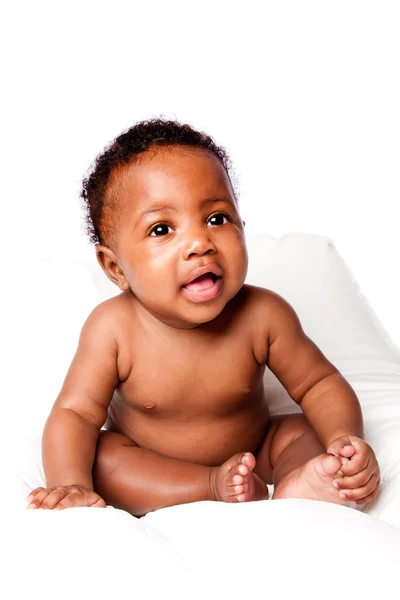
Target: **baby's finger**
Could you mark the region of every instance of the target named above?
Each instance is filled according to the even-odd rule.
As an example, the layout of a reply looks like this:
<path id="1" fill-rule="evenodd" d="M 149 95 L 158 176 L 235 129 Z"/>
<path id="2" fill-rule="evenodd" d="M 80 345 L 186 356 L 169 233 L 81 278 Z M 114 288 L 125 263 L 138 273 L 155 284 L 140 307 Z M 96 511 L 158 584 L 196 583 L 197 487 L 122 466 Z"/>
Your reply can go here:
<path id="1" fill-rule="evenodd" d="M 66 489 L 60 488 L 56 488 L 52 490 L 42 502 L 42 508 L 52 510 L 64 497 L 68 493 Z"/>
<path id="2" fill-rule="evenodd" d="M 340 469 L 344 476 L 351 476 L 356 474 L 367 468 L 370 460 L 367 454 L 363 452 L 356 452 L 356 454 L 351 457 L 344 465 L 343 462 Z"/>
<path id="3" fill-rule="evenodd" d="M 373 493 L 376 488 L 378 484 L 379 478 L 378 474 L 374 474 L 370 479 L 366 485 L 360 487 L 353 490 L 347 489 L 343 489 L 340 491 L 339 496 L 347 500 L 351 501 L 355 501 L 360 500 L 368 496 Z"/>
<path id="4" fill-rule="evenodd" d="M 106 508 L 106 502 L 95 492 L 90 493 L 92 494 L 86 495 L 78 494 L 74 493 L 67 495 L 63 498 L 60 501 L 55 507 L 56 510 L 59 510 L 74 507 L 97 507 Z"/>
<path id="5" fill-rule="evenodd" d="M 98 499 L 93 503 L 89 503 L 90 507 L 97 507 L 106 508 L 107 506 L 106 502 L 100 497 L 98 497 Z"/>
<path id="6" fill-rule="evenodd" d="M 379 494 L 380 488 L 380 479 L 379 479 L 375 488 L 373 492 L 369 495 L 356 501 L 352 501 L 352 503 L 359 505 L 364 504 L 366 504 L 372 500 Z"/>
<path id="7" fill-rule="evenodd" d="M 32 509 L 39 508 L 42 504 L 43 501 L 48 495 L 52 490 L 47 488 L 42 488 L 42 490 L 38 492 L 34 498 L 32 499 L 30 503 L 27 507 L 28 509 Z"/>
<path id="8" fill-rule="evenodd" d="M 379 469 L 377 467 L 375 470 L 365 469 L 358 473 L 352 476 L 346 476 L 339 478 L 335 478 L 333 481 L 333 486 L 337 489 L 355 489 L 366 485 L 373 475 L 377 473 Z"/>
<path id="9" fill-rule="evenodd" d="M 54 508 L 56 510 L 60 510 L 73 507 L 84 507 L 88 506 L 87 499 L 84 494 L 70 493 L 64 496 L 57 504 Z"/>
<path id="10" fill-rule="evenodd" d="M 350 444 L 345 444 L 340 450 L 340 456 L 347 458 L 351 458 L 356 452 L 356 450 L 354 446 Z"/>
<path id="11" fill-rule="evenodd" d="M 41 487 L 38 487 L 36 488 L 30 492 L 31 493 L 27 496 L 26 501 L 29 502 L 36 496 L 38 492 L 46 488 Z"/>

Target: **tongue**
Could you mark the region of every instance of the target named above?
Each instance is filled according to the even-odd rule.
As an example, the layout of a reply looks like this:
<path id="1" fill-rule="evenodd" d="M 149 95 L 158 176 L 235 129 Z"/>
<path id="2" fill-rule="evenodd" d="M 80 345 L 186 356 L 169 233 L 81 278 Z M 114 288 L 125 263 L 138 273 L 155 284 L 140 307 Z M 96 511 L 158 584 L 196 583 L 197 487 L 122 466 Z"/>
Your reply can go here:
<path id="1" fill-rule="evenodd" d="M 188 290 L 196 292 L 205 290 L 213 286 L 214 282 L 210 274 L 207 273 L 197 278 L 184 286 Z"/>

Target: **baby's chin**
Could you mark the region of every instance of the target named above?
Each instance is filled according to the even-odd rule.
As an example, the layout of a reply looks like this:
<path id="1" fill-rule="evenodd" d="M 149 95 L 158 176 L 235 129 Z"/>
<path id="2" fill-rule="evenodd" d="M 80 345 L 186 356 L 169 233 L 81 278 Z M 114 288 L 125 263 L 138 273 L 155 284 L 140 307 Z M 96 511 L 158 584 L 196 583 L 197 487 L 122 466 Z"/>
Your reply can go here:
<path id="1" fill-rule="evenodd" d="M 153 310 L 149 307 L 145 307 L 156 319 L 165 324 L 176 329 L 193 329 L 214 321 L 223 311 L 226 304 L 219 303 L 218 305 L 209 305 L 207 306 L 198 304 L 184 307 L 182 310 L 177 310 L 166 313 L 164 311 L 163 313 Z"/>
<path id="2" fill-rule="evenodd" d="M 214 321 L 222 312 L 224 308 L 224 306 L 218 310 L 211 310 L 207 307 L 206 311 L 203 307 L 199 309 L 198 305 L 194 311 L 188 311 L 174 317 L 170 316 L 167 321 L 164 322 L 178 329 L 193 329 Z"/>

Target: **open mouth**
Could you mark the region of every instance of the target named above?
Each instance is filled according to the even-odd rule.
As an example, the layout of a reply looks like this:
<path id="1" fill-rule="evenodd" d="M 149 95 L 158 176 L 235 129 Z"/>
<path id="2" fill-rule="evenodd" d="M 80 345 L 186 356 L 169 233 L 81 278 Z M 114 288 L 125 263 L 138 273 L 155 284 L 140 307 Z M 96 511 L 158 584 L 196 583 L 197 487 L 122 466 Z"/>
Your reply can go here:
<path id="1" fill-rule="evenodd" d="M 223 284 L 223 276 L 218 276 L 211 272 L 207 272 L 182 286 L 182 290 L 189 301 L 195 303 L 200 303 L 214 300 L 222 294 Z"/>
<path id="2" fill-rule="evenodd" d="M 183 286 L 186 289 L 193 292 L 198 292 L 206 290 L 212 287 L 216 282 L 222 278 L 212 273 L 208 272 L 195 279 Z"/>

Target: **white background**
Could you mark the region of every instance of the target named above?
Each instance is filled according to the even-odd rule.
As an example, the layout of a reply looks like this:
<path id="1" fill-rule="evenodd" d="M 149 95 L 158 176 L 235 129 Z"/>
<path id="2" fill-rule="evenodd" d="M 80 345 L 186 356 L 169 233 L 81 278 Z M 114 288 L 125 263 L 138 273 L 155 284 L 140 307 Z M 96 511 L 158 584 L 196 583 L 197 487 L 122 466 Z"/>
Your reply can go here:
<path id="1" fill-rule="evenodd" d="M 133 2 L 19 2 L 15 0 L 0 10 L 1 70 L 1 207 L 3 261 L 11 268 L 12 277 L 21 277 L 29 265 L 29 257 L 37 253 L 77 257 L 94 250 L 85 237 L 79 194 L 81 179 L 99 151 L 122 131 L 141 119 L 157 116 L 176 118 L 210 134 L 230 154 L 238 181 L 241 211 L 249 234 L 265 231 L 277 236 L 294 231 L 327 235 L 333 240 L 392 339 L 400 346 L 399 221 L 400 107 L 400 3 L 396 1 L 269 1 Z M 6 282 L 12 294 L 12 279 Z"/>

